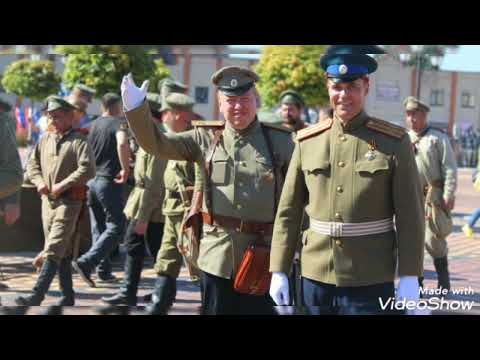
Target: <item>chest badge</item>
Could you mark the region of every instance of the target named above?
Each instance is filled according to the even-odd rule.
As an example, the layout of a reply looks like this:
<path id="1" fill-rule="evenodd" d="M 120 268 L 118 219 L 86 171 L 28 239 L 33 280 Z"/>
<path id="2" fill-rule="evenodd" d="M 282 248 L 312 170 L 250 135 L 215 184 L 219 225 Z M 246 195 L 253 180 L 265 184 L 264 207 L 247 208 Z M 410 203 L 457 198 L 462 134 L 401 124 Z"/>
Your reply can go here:
<path id="1" fill-rule="evenodd" d="M 376 147 L 376 143 L 374 139 L 372 139 L 368 144 L 368 149 L 369 149 L 365 155 L 365 158 L 369 161 L 371 161 L 375 159 L 376 157 L 376 151 L 375 153 Z"/>

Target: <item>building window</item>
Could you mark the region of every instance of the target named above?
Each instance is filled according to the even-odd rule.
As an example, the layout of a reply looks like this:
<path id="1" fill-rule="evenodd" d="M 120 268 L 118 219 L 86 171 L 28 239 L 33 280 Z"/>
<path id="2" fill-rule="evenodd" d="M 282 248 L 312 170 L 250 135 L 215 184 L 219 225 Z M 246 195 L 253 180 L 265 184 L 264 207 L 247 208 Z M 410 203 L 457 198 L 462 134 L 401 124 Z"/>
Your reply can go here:
<path id="1" fill-rule="evenodd" d="M 377 100 L 383 101 L 400 102 L 400 87 L 398 81 L 378 81 L 376 85 L 376 96 Z"/>
<path id="2" fill-rule="evenodd" d="M 430 105 L 435 106 L 443 106 L 444 104 L 444 90 L 431 90 L 430 103 Z"/>
<path id="3" fill-rule="evenodd" d="M 197 104 L 208 104 L 209 87 L 195 87 L 195 100 Z"/>
<path id="4" fill-rule="evenodd" d="M 462 92 L 461 102 L 462 104 L 462 108 L 474 108 L 475 106 L 475 100 L 473 94 L 467 91 L 463 91 L 465 92 Z"/>

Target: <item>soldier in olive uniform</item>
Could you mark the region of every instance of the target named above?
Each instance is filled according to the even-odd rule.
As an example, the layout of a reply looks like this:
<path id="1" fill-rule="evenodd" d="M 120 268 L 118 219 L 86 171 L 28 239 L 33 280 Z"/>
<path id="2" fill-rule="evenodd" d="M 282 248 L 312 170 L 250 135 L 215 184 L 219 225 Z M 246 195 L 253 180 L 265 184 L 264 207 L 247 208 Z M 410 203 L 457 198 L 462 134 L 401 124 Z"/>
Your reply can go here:
<path id="1" fill-rule="evenodd" d="M 16 125 L 14 120 L 11 115 L 11 111 L 12 107 L 8 102 L 0 98 L 0 122 L 6 122 L 6 123 L 12 130 L 15 135 L 16 129 Z"/>
<path id="2" fill-rule="evenodd" d="M 301 117 L 305 105 L 301 96 L 296 91 L 292 90 L 286 90 L 280 94 L 280 114 L 283 120 L 282 125 L 296 132 L 306 127 Z"/>
<path id="3" fill-rule="evenodd" d="M 165 221 L 162 211 L 162 205 L 165 193 L 163 178 L 167 162 L 152 155 L 139 148 L 136 155 L 134 170 L 135 185 L 127 201 L 124 212 L 129 222 L 124 239 L 127 252 L 124 268 L 124 284 L 118 293 L 112 296 L 101 298 L 105 302 L 112 305 L 120 305 L 137 306 L 137 293 L 144 261 L 146 239 L 153 256 L 156 256 L 157 246 L 154 251 L 149 242 L 153 242 L 160 247 Z M 149 104 L 155 108 L 160 105 L 157 98 L 150 97 Z M 162 128 L 161 122 L 152 113 L 152 120 L 157 127 Z"/>
<path id="4" fill-rule="evenodd" d="M 201 171 L 193 162 L 169 160 L 164 175 L 164 181 L 166 192 L 163 207 L 163 213 L 165 217 L 165 229 L 160 250 L 155 263 L 155 270 L 158 275 L 152 300 L 154 304 L 147 310 L 151 314 L 164 314 L 173 302 L 176 294 L 176 280 L 179 275 L 183 261 L 183 253 L 179 252 L 179 247 L 183 249 L 183 239 L 181 226 L 185 215 L 190 209 L 193 193 L 202 191 Z M 173 93 L 166 97 L 162 113 L 162 121 L 164 129 L 170 134 L 183 132 L 191 129 L 191 122 L 194 116 L 193 110 L 194 100 L 185 94 Z M 195 264 L 186 257 L 186 261 L 192 278 L 199 275 Z"/>
<path id="5" fill-rule="evenodd" d="M 44 261 L 31 296 L 20 296 L 14 300 L 18 305 L 29 306 L 37 306 L 41 304 L 55 275 L 58 270 L 60 287 L 63 296 L 59 303 L 60 306 L 74 306 L 74 294 L 72 282 L 72 271 L 70 263 L 74 245 L 73 241 L 78 224 L 78 220 L 82 204 L 86 197 L 86 182 L 95 176 L 95 164 L 92 152 L 87 143 L 86 137 L 72 128 L 74 107 L 66 101 L 60 97 L 53 96 L 48 98 L 48 105 L 47 110 L 53 131 L 45 134 L 36 146 L 27 166 L 28 177 L 35 186 L 42 199 L 42 216 L 45 239 L 45 246 L 43 252 Z"/>
<path id="6" fill-rule="evenodd" d="M 450 290 L 450 282 L 448 268 L 448 250 L 446 238 L 452 231 L 452 219 L 451 212 L 454 206 L 457 183 L 457 163 L 448 136 L 440 130 L 434 128 L 428 124 L 427 115 L 430 110 L 428 106 L 414 97 L 407 97 L 404 102 L 406 113 L 406 122 L 409 129 L 409 135 L 413 144 L 417 166 L 419 171 L 421 184 L 425 195 L 426 229 L 425 238 L 425 246 L 428 253 L 432 256 L 438 277 L 438 287 Z M 423 279 L 419 278 L 422 286 Z"/>
<path id="7" fill-rule="evenodd" d="M 271 300 L 268 295 L 258 296 L 236 293 L 233 288 L 233 282 L 245 250 L 254 242 L 270 243 L 276 207 L 293 149 L 292 135 L 289 130 L 259 122 L 256 115 L 255 82 L 259 79 L 255 73 L 245 68 L 235 67 L 225 67 L 216 72 L 211 79 L 218 88 L 218 98 L 220 109 L 226 120 L 198 122 L 196 129 L 179 134 L 163 134 L 151 125 L 150 112 L 144 99 L 148 82 L 144 82 L 141 88 L 136 87 L 130 75 L 123 78 L 122 91 L 128 121 L 140 145 L 148 152 L 167 159 L 193 161 L 208 168 L 209 175 L 204 177 L 203 226 L 203 236 L 200 243 L 198 262 L 201 273 L 203 290 L 202 305 L 204 314 L 223 314 L 242 313 L 253 314 L 273 312 Z"/>
<path id="8" fill-rule="evenodd" d="M 418 300 L 418 277 L 423 274 L 424 215 L 420 183 L 410 140 L 404 129 L 366 114 L 364 106 L 369 87 L 368 74 L 376 71 L 377 63 L 369 54 L 384 52 L 375 46 L 359 45 L 331 46 L 321 60 L 321 65 L 328 77 L 327 86 L 331 105 L 334 110 L 334 118 L 298 132 L 296 146 L 285 182 L 274 226 L 270 264 L 272 275 L 270 294 L 278 305 L 288 305 L 289 298 L 287 274 L 291 268 L 304 208 L 310 219 L 310 229 L 304 233 L 301 258 L 303 301 L 307 311 L 316 314 L 373 314 L 381 312 L 379 297 L 385 302 L 394 297 L 394 282 L 398 259 L 398 273 L 401 281 L 396 296 L 401 299 Z"/>
<path id="9" fill-rule="evenodd" d="M 165 101 L 168 96 L 173 93 L 178 93 L 187 95 L 188 91 L 188 86 L 178 81 L 176 81 L 170 78 L 166 78 L 159 81 L 158 86 L 159 93 L 162 100 L 162 104 L 165 104 Z M 203 118 L 199 113 L 194 113 L 194 119 L 199 120 L 203 120 Z"/>
<path id="10" fill-rule="evenodd" d="M 92 103 L 93 98 L 96 94 L 96 90 L 81 83 L 77 83 L 74 87 L 72 92 L 69 96 L 69 100 L 74 101 L 80 100 L 87 103 L 87 105 Z M 81 128 L 85 128 L 89 125 L 93 118 L 90 117 L 85 110 L 84 116 L 80 119 L 79 126 Z"/>
<path id="11" fill-rule="evenodd" d="M 8 225 L 14 224 L 18 219 L 20 215 L 20 210 L 18 202 L 18 195 L 23 179 L 23 175 L 20 158 L 18 152 L 15 136 L 14 127 L 9 123 L 11 119 L 3 113 L 0 113 L 0 220 Z M 0 288 L 5 286 L 0 283 Z"/>

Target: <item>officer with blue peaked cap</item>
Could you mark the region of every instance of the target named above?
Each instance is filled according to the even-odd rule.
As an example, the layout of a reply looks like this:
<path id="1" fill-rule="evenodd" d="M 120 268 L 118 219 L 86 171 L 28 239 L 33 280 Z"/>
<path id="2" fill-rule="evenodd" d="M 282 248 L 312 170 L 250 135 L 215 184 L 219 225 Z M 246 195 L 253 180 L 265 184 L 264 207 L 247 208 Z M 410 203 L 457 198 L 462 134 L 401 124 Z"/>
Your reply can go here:
<path id="1" fill-rule="evenodd" d="M 296 147 L 291 160 L 280 199 L 271 242 L 270 263 L 271 280 L 270 295 L 277 305 L 288 305 L 290 301 L 289 276 L 306 212 L 310 226 L 303 234 L 300 260 L 301 272 L 301 302 L 307 314 L 335 314 L 356 315 L 393 314 L 397 308 L 386 308 L 381 304 L 419 300 L 419 277 L 423 277 L 423 257 L 425 241 L 425 217 L 423 195 L 411 142 L 404 128 L 370 115 L 364 110 L 370 84 L 367 76 L 377 70 L 377 61 L 369 55 L 385 53 L 374 45 L 334 45 L 329 48 L 319 61 L 328 79 L 326 84 L 333 116 L 296 133 Z M 398 288 L 395 293 L 395 276 L 399 277 Z"/>
<path id="2" fill-rule="evenodd" d="M 378 65 L 375 59 L 368 54 L 385 54 L 385 51 L 376 45 L 335 45 L 328 48 L 326 53 L 322 57 L 320 63 L 321 66 L 326 73 L 328 79 L 330 79 L 334 82 L 351 82 L 363 76 L 367 75 L 376 71 Z"/>

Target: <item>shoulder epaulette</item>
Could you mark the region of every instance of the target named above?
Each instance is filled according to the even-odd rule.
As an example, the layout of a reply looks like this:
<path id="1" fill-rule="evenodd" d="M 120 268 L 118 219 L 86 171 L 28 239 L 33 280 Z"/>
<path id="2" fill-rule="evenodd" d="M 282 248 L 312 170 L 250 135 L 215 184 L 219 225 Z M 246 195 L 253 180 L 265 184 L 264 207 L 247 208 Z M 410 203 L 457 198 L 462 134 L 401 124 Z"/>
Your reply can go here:
<path id="1" fill-rule="evenodd" d="M 276 124 L 272 123 L 261 122 L 261 126 L 262 126 L 278 130 L 290 133 L 294 132 L 292 131 L 294 130 L 285 127 L 280 124 Z"/>
<path id="2" fill-rule="evenodd" d="M 225 124 L 225 122 L 220 120 L 195 120 L 191 122 L 193 127 L 223 127 Z"/>
<path id="3" fill-rule="evenodd" d="M 309 138 L 322 133 L 323 132 L 331 128 L 333 124 L 333 120 L 334 119 L 330 118 L 326 120 L 313 126 L 300 130 L 297 133 L 296 139 L 299 141 L 302 141 Z"/>
<path id="4" fill-rule="evenodd" d="M 365 126 L 370 129 L 381 133 L 388 136 L 400 139 L 407 133 L 404 127 L 398 126 L 386 121 L 375 118 L 369 118 L 366 123 Z"/>

